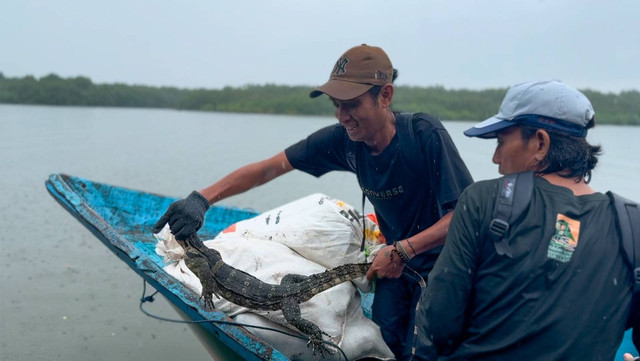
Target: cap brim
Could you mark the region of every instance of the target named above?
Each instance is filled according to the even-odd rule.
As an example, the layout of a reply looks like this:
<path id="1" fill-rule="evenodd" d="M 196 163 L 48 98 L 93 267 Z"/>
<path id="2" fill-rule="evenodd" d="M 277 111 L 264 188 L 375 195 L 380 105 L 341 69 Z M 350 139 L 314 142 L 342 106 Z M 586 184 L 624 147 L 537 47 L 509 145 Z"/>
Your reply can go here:
<path id="1" fill-rule="evenodd" d="M 469 137 L 489 138 L 493 138 L 497 137 L 496 132 L 502 129 L 506 128 L 515 124 L 516 123 L 506 120 L 493 117 L 482 122 L 475 125 L 475 126 L 464 131 L 464 134 Z"/>
<path id="2" fill-rule="evenodd" d="M 309 95 L 312 99 L 323 94 L 326 94 L 333 98 L 341 100 L 346 100 L 353 99 L 363 94 L 375 85 L 369 84 L 363 84 L 333 79 L 329 81 L 311 92 Z"/>

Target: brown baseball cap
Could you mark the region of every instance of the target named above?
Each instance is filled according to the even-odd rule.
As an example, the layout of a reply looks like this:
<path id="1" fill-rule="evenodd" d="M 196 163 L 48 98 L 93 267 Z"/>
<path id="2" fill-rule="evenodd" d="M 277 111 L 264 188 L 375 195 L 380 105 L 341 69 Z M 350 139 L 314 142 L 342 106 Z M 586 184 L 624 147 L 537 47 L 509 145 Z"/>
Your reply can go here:
<path id="1" fill-rule="evenodd" d="M 314 98 L 323 94 L 323 93 L 340 100 L 347 100 L 355 98 L 363 94 L 374 86 L 379 85 L 381 86 L 392 82 L 393 76 L 393 67 L 388 56 L 380 47 L 370 46 L 363 44 L 346 51 L 337 61 L 331 73 L 329 81 L 315 89 L 310 93 L 310 97 Z"/>

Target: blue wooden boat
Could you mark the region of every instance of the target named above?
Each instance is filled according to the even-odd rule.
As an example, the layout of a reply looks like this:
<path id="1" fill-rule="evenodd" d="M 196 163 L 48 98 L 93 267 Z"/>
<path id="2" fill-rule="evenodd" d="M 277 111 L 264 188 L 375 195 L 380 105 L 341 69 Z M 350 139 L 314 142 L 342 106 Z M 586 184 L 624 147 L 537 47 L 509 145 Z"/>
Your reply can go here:
<path id="1" fill-rule="evenodd" d="M 223 312 L 214 310 L 205 310 L 202 306 L 199 296 L 164 271 L 165 261 L 155 253 L 156 240 L 151 233 L 152 226 L 173 201 L 178 199 L 94 182 L 87 179 L 61 174 L 52 174 L 45 183 L 47 189 L 52 196 L 57 201 L 113 252 L 147 282 L 168 299 L 173 307 L 185 320 L 198 321 L 214 321 L 194 324 L 191 328 L 214 359 L 235 360 L 289 360 L 286 356 L 276 349 L 242 327 L 218 322 L 233 322 Z M 230 207 L 212 206 L 206 215 L 205 222 L 199 233 L 203 239 L 212 239 L 229 225 L 258 215 L 255 211 Z M 631 341 L 631 332 L 628 331 L 619 350 L 616 359 L 621 360 L 623 352 L 637 353 Z M 371 294 L 362 298 L 364 314 L 370 317 Z"/>
<path id="2" fill-rule="evenodd" d="M 165 261 L 155 253 L 156 240 L 151 231 L 152 226 L 172 202 L 176 199 L 159 195 L 117 187 L 63 174 L 52 174 L 45 183 L 47 190 L 57 201 L 123 261 L 167 299 L 185 320 L 202 321 L 209 320 L 214 322 L 209 322 L 193 324 L 192 329 L 212 356 L 217 359 L 260 360 L 289 360 L 286 356 L 242 327 L 217 322 L 232 322 L 222 311 L 203 309 L 199 296 L 164 271 Z M 207 212 L 204 225 L 199 233 L 203 239 L 211 239 L 229 225 L 256 215 L 255 211 L 226 207 L 214 206 Z"/>

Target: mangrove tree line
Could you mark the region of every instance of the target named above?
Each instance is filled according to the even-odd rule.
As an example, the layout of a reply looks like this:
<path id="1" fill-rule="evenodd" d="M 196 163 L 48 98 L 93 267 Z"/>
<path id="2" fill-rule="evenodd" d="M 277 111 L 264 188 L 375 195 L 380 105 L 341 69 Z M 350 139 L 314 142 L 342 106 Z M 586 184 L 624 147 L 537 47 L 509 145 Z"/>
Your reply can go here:
<path id="1" fill-rule="evenodd" d="M 38 78 L 31 76 L 11 78 L 0 73 L 0 103 L 81 106 L 132 107 L 166 108 L 187 110 L 256 113 L 312 115 L 333 115 L 333 107 L 330 101 L 308 98 L 312 86 L 248 85 L 240 87 L 226 87 L 222 89 L 184 89 L 173 87 L 156 87 L 118 83 L 110 84 L 95 84 L 89 78 L 80 76 L 65 78 L 52 74 Z M 445 120 L 482 120 L 495 114 L 507 89 L 465 90 L 446 89 L 440 86 L 430 87 L 397 86 L 394 98 L 394 108 L 405 111 L 426 112 Z M 623 91 L 619 93 L 604 93 L 594 90 L 582 89 L 595 107 L 598 123 L 640 125 L 640 93 L 636 90 Z"/>

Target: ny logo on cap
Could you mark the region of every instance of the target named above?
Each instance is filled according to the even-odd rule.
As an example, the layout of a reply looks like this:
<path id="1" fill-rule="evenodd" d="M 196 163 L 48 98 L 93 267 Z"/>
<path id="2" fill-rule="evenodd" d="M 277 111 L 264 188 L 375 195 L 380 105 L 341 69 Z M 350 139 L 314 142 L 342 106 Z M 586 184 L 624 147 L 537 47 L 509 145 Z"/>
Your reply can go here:
<path id="1" fill-rule="evenodd" d="M 343 74 L 346 73 L 346 66 L 349 61 L 348 57 L 342 56 L 336 63 L 332 72 L 332 74 L 337 75 Z"/>

